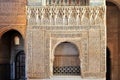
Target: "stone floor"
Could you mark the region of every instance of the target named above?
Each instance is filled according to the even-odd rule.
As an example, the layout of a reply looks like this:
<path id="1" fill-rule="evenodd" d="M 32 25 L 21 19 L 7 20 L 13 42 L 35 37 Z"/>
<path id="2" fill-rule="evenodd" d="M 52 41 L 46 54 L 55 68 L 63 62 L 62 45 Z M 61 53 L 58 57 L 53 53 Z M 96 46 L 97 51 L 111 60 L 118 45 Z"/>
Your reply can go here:
<path id="1" fill-rule="evenodd" d="M 105 79 L 83 79 L 79 76 L 54 76 L 50 79 L 29 79 L 32 80 L 107 80 Z"/>

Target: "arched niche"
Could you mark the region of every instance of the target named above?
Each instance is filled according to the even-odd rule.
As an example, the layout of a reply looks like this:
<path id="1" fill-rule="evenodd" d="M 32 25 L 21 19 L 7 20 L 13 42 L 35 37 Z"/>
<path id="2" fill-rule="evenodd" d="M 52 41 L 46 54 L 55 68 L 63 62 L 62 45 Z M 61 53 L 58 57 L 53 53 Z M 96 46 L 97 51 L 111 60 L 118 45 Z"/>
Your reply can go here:
<path id="1" fill-rule="evenodd" d="M 79 51 L 76 45 L 70 42 L 63 42 L 59 44 L 58 44 L 55 49 L 54 54 L 53 69 L 53 75 L 80 75 L 80 62 L 79 55 Z"/>
<path id="2" fill-rule="evenodd" d="M 107 55 L 106 62 L 107 62 L 106 65 L 107 70 L 106 77 L 107 80 L 111 80 L 111 57 L 110 59 L 111 55 L 111 52 L 109 48 L 107 46 L 106 53 L 106 57 Z"/>

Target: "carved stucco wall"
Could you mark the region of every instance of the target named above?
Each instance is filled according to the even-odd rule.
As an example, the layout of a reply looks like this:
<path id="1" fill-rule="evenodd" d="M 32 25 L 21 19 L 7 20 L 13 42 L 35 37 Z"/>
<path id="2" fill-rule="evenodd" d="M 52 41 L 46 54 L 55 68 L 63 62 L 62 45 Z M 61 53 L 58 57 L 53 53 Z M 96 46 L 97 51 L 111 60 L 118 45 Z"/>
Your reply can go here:
<path id="1" fill-rule="evenodd" d="M 42 7 L 28 6 L 27 9 L 27 13 L 28 15 L 27 20 L 28 20 L 26 36 L 26 52 L 27 60 L 26 58 L 27 64 L 27 75 L 29 79 L 33 78 L 37 78 L 39 79 L 44 78 L 48 78 L 53 76 L 52 69 L 53 69 L 54 53 L 56 46 L 62 42 L 66 42 L 65 41 L 74 43 L 78 48 L 80 53 L 80 57 L 81 65 L 80 63 L 81 69 L 81 76 L 84 78 L 101 78 L 105 79 L 106 69 L 106 21 L 106 7 L 104 6 L 93 7 L 87 6 L 86 7 L 74 6 L 69 7 L 65 6 L 59 7 L 61 6 L 56 6 Z"/>

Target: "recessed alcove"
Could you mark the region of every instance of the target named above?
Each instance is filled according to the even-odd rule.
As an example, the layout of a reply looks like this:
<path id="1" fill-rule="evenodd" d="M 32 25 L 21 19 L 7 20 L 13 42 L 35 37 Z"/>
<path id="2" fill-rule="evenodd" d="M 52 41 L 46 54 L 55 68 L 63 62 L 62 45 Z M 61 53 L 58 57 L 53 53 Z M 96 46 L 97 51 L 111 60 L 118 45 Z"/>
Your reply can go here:
<path id="1" fill-rule="evenodd" d="M 77 46 L 72 43 L 68 42 L 63 42 L 59 44 L 55 49 L 54 55 L 53 68 L 53 75 L 61 76 L 62 75 L 72 75 L 70 76 L 74 75 L 72 76 L 76 75 L 80 76 L 80 61 L 79 57 L 80 59 L 79 54 L 80 54 L 78 49 Z"/>

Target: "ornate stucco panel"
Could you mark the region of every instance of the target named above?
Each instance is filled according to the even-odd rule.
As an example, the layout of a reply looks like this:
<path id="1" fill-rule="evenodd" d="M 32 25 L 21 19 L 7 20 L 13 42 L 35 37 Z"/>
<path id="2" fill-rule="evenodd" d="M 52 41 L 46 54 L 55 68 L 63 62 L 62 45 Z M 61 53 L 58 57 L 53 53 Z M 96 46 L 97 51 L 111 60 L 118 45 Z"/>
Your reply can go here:
<path id="1" fill-rule="evenodd" d="M 81 5 L 81 7 L 77 6 L 68 6 L 70 7 L 64 6 L 65 7 L 57 6 L 55 7 L 51 6 L 47 7 L 49 6 L 44 7 L 40 6 L 42 7 L 39 6 L 39 7 L 28 6 L 27 10 L 28 12 L 28 25 L 32 25 L 36 26 L 35 25 L 47 26 L 51 25 L 49 26 L 59 25 L 57 26 L 61 25 L 60 26 L 66 25 L 69 26 L 74 25 L 72 26 L 82 25 L 93 26 L 104 25 L 105 23 L 105 6 L 100 6 L 94 7 L 86 6 L 82 7 Z"/>
<path id="2" fill-rule="evenodd" d="M 100 72 L 100 57 L 101 51 L 100 48 L 101 47 L 100 43 L 101 45 L 100 40 L 100 30 L 89 30 L 89 71 L 92 72 L 96 72 L 96 73 Z"/>
<path id="3" fill-rule="evenodd" d="M 81 68 L 81 75 L 84 79 L 89 77 L 94 78 L 104 78 L 105 80 L 106 68 L 106 62 L 105 60 L 106 56 L 105 52 L 106 46 L 106 40 L 105 42 L 106 36 L 106 28 L 105 23 L 106 25 L 105 18 L 105 6 L 89 7 L 91 6 L 61 6 L 45 6 L 47 7 L 39 6 L 28 6 L 27 8 L 28 14 L 28 18 L 27 16 L 28 21 L 27 36 L 27 40 L 28 40 L 26 45 L 27 47 L 26 52 L 27 50 L 27 63 L 28 69 L 27 67 L 28 77 L 31 78 L 40 78 L 38 79 L 52 77 L 53 75 L 53 67 L 54 55 L 54 51 L 57 45 L 65 41 L 74 43 L 78 48 L 80 53 L 79 57 L 81 62 L 80 66 Z M 39 66 L 39 71 L 38 69 Z"/>
<path id="4" fill-rule="evenodd" d="M 45 66 L 49 64 L 46 63 L 46 59 L 45 61 L 47 55 L 45 54 L 46 50 L 45 46 L 46 47 L 45 43 L 46 45 L 46 38 L 44 37 L 45 35 L 45 31 L 43 30 L 38 31 L 40 30 L 27 30 L 29 31 L 28 34 L 29 36 L 26 38 L 30 40 L 29 41 L 27 44 L 28 44 L 27 50 L 28 48 L 27 53 L 28 53 L 27 56 L 28 56 L 27 59 L 27 65 L 28 63 L 27 67 L 28 77 L 33 78 L 35 77 L 38 78 L 46 77 L 47 74 L 45 74 L 46 71 Z"/>

